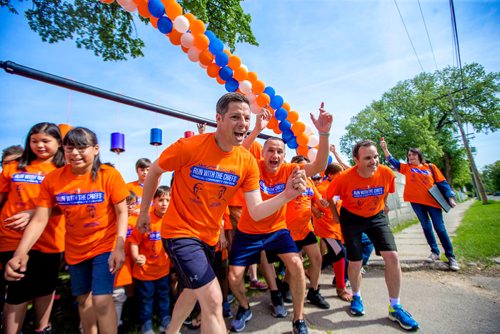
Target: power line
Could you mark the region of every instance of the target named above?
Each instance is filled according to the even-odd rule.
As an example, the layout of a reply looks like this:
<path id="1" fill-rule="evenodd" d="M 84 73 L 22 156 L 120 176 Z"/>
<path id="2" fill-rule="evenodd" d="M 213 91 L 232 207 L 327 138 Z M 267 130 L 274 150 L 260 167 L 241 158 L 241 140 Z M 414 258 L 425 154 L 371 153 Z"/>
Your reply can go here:
<path id="1" fill-rule="evenodd" d="M 432 54 L 435 66 L 436 72 L 438 69 L 438 67 L 434 52 L 430 37 L 426 23 L 424 15 L 422 10 L 421 5 L 419 0 L 417 0 L 419 7 L 422 19 L 425 29 L 427 37 Z"/>
<path id="2" fill-rule="evenodd" d="M 394 0 L 394 3 L 396 7 L 399 14 L 401 20 L 405 29 L 406 33 L 411 45 L 418 62 L 423 73 L 425 71 L 419 58 L 417 53 L 410 35 L 406 26 L 405 22 L 403 18 L 396 0 Z"/>
<path id="3" fill-rule="evenodd" d="M 449 0 L 450 10 L 452 29 L 453 36 L 453 40 L 458 67 L 460 71 L 461 81 L 461 87 L 465 87 L 464 81 L 463 70 L 461 60 L 460 46 L 459 44 L 458 33 L 457 29 L 455 12 L 453 0 Z"/>

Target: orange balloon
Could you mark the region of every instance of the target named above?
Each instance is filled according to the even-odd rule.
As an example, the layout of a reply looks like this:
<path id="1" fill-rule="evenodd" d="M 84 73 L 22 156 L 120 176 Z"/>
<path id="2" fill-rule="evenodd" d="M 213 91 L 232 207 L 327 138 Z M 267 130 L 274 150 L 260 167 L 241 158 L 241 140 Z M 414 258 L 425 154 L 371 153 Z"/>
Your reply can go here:
<path id="1" fill-rule="evenodd" d="M 190 49 L 185 47 L 181 45 L 180 45 L 183 52 L 187 54 L 189 50 Z"/>
<path id="2" fill-rule="evenodd" d="M 163 4 L 165 8 L 175 1 L 176 0 L 161 0 L 161 1 Z M 136 1 L 138 0 L 133 0 Z"/>
<path id="3" fill-rule="evenodd" d="M 265 93 L 260 93 L 256 98 L 256 102 L 260 107 L 264 107 L 268 105 L 270 102 L 270 96 Z"/>
<path id="4" fill-rule="evenodd" d="M 185 13 L 184 15 L 188 20 L 190 24 L 190 28 L 193 21 L 194 22 L 196 19 L 196 17 L 191 13 Z"/>
<path id="5" fill-rule="evenodd" d="M 284 102 L 282 106 L 282 108 L 283 108 L 289 112 L 290 112 L 290 104 L 288 102 Z"/>
<path id="6" fill-rule="evenodd" d="M 293 123 L 292 124 L 298 121 L 299 117 L 299 116 L 298 112 L 294 111 L 289 111 L 288 113 L 287 120 L 291 122 L 289 123 Z"/>
<path id="7" fill-rule="evenodd" d="M 274 117 L 272 117 L 268 123 L 266 127 L 269 129 L 271 129 L 275 128 L 278 124 L 278 120 Z"/>
<path id="8" fill-rule="evenodd" d="M 182 34 L 176 30 L 174 28 L 168 35 L 168 36 L 170 40 L 173 45 L 180 45 L 181 43 L 181 38 Z"/>
<path id="9" fill-rule="evenodd" d="M 223 49 L 223 52 L 227 54 L 229 58 L 231 55 L 232 55 L 230 51 L 226 49 Z"/>
<path id="10" fill-rule="evenodd" d="M 225 84 L 225 80 L 224 80 L 218 76 L 217 75 L 216 80 L 217 82 L 222 85 Z"/>
<path id="11" fill-rule="evenodd" d="M 247 71 L 244 67 L 241 66 L 234 70 L 233 74 L 233 78 L 238 81 L 240 82 L 246 79 L 247 77 L 248 72 Z"/>
<path id="12" fill-rule="evenodd" d="M 240 68 L 241 64 L 241 60 L 238 56 L 234 55 L 233 55 L 229 57 L 228 65 L 233 71 L 239 68 Z"/>
<path id="13" fill-rule="evenodd" d="M 246 80 L 247 80 L 251 83 L 253 84 L 253 83 L 258 80 L 256 79 L 258 78 L 256 73 L 254 72 L 248 72 Z"/>
<path id="14" fill-rule="evenodd" d="M 297 155 L 301 155 L 306 157 L 308 156 L 309 148 L 307 146 L 299 145 L 296 150 Z"/>
<path id="15" fill-rule="evenodd" d="M 280 134 L 282 133 L 281 128 L 280 130 L 279 126 L 277 126 L 272 129 L 274 133 L 279 135 Z"/>
<path id="16" fill-rule="evenodd" d="M 291 129 L 293 133 L 297 136 L 303 133 L 304 132 L 306 127 L 304 123 L 299 121 L 292 123 Z"/>
<path id="17" fill-rule="evenodd" d="M 197 19 L 192 22 L 190 22 L 190 29 L 192 34 L 204 34 L 204 33 L 206 29 L 204 22 L 198 19 Z"/>
<path id="18" fill-rule="evenodd" d="M 158 18 L 151 16 L 150 21 L 151 25 L 155 28 L 157 29 L 158 27 Z"/>
<path id="19" fill-rule="evenodd" d="M 64 138 L 67 133 L 74 127 L 70 125 L 62 123 L 63 124 L 59 124 L 58 126 L 60 130 L 62 138 Z"/>
<path id="20" fill-rule="evenodd" d="M 296 135 L 296 140 L 299 146 L 306 146 L 307 148 L 308 140 L 308 136 L 304 133 L 299 134 L 301 135 Z"/>
<path id="21" fill-rule="evenodd" d="M 175 20 L 175 18 L 182 14 L 182 7 L 176 2 L 171 2 L 165 8 L 166 13 L 169 18 L 173 21 Z"/>
<path id="22" fill-rule="evenodd" d="M 252 90 L 255 95 L 260 94 L 264 92 L 265 86 L 264 82 L 260 80 L 256 80 L 253 84 L 252 86 Z"/>
<path id="23" fill-rule="evenodd" d="M 216 63 L 210 63 L 207 68 L 207 72 L 208 76 L 212 78 L 216 78 L 218 75 L 220 68 Z"/>
<path id="24" fill-rule="evenodd" d="M 202 51 L 199 56 L 199 62 L 204 65 L 206 66 L 210 65 L 213 61 L 214 57 L 212 53 L 207 49 L 206 49 Z"/>
<path id="25" fill-rule="evenodd" d="M 204 50 L 208 48 L 210 42 L 208 37 L 205 35 L 201 33 L 199 34 L 192 35 L 194 36 L 194 44 L 198 50 Z"/>
<path id="26" fill-rule="evenodd" d="M 113 0 L 99 0 L 103 3 L 106 4 L 110 4 L 115 1 Z"/>
<path id="27" fill-rule="evenodd" d="M 141 2 L 137 4 L 138 14 L 144 18 L 149 18 L 151 17 L 148 9 L 148 5 L 147 2 Z"/>

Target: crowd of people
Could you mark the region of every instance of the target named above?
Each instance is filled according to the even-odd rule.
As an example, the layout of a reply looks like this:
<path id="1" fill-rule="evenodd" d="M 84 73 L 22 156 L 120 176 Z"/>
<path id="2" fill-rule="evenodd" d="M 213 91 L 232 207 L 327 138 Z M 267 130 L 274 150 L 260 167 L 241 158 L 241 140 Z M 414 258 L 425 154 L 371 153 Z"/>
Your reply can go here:
<path id="1" fill-rule="evenodd" d="M 156 161 L 140 158 L 136 164 L 138 180 L 126 184 L 116 168 L 100 162 L 98 138 L 89 128 L 75 127 L 63 136 L 55 123 L 38 123 L 29 130 L 24 147 L 14 146 L 3 150 L 0 180 L 0 259 L 2 271 L 3 332 L 9 334 L 21 333 L 28 304 L 33 303 L 35 333 L 51 333 L 51 313 L 62 257 L 69 268 L 72 294 L 77 302 L 81 330 L 85 333 L 115 333 L 120 329 L 123 305 L 134 294 L 142 333 L 154 333 L 153 312 L 158 309 L 159 330 L 168 334 L 179 333 L 183 325 L 201 329 L 201 333 L 227 333 L 225 318 L 231 318 L 229 331 L 241 332 L 253 316 L 246 290 L 245 275 L 249 276 L 249 289 L 269 290 L 273 317 L 287 317 L 285 302 L 293 303 L 292 333 L 308 334 L 304 313 L 304 301 L 323 309 L 330 309 L 328 301 L 321 295 L 319 282 L 322 269 L 331 266 L 338 297 L 349 303 L 352 316 L 361 316 L 365 313 L 361 293 L 362 272 L 373 249 L 385 261 L 385 277 L 389 298 L 389 318 L 406 330 L 415 330 L 420 326 L 400 304 L 401 271 L 397 250 L 387 217 L 386 198 L 395 188 L 393 170 L 380 164 L 376 144 L 369 140 L 359 141 L 353 148 L 353 168 L 344 162 L 329 142 L 332 116 L 321 103 L 318 116 L 311 114 L 311 120 L 319 134 L 318 152 L 313 162 L 301 155 L 285 161 L 285 141 L 276 137 L 268 138 L 262 146 L 255 140 L 273 116 L 265 108 L 257 117 L 254 129 L 250 131 L 250 102 L 240 93 L 227 93 L 216 104 L 216 131 L 207 133 L 203 124 L 198 125 L 199 135 L 180 139 L 165 149 Z M 438 260 L 439 252 L 428 215 L 443 245 L 451 270 L 458 270 L 439 206 L 421 193 L 437 182 L 445 189 L 452 205 L 454 194 L 439 170 L 425 161 L 420 151 L 408 151 L 408 164 L 399 163 L 390 154 L 383 140 L 381 144 L 388 162 L 407 177 L 405 195 L 420 220 L 431 251 L 428 261 Z M 158 186 L 164 172 L 173 172 L 171 186 Z M 230 302 L 235 298 L 239 305 L 234 315 L 231 311 Z M 339 163 L 327 163 L 331 151 Z M 257 265 L 266 282 L 258 279 Z M 304 255 L 308 258 L 308 268 L 304 270 Z"/>

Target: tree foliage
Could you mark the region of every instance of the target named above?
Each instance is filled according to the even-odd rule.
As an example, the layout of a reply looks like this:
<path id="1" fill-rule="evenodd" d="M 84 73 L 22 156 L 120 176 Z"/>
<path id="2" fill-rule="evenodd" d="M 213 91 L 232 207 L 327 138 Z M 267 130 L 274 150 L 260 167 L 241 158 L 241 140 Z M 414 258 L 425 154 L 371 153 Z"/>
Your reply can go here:
<path id="1" fill-rule="evenodd" d="M 492 164 L 488 165 L 485 166 L 482 173 L 482 177 L 486 188 L 488 192 L 500 191 L 500 160 Z"/>
<path id="2" fill-rule="evenodd" d="M 121 8 L 116 2 L 106 5 L 97 0 L 77 0 L 73 1 L 55 0 L 32 0 L 33 7 L 24 13 L 32 30 L 38 33 L 44 42 L 55 43 L 69 39 L 73 39 L 78 48 L 83 48 L 93 51 L 95 55 L 101 57 L 106 61 L 119 61 L 143 56 L 144 41 L 137 34 L 136 24 L 147 24 L 148 20 L 136 14 L 129 13 Z M 207 24 L 207 29 L 211 30 L 234 51 L 236 43 L 248 43 L 254 45 L 258 45 L 250 27 L 251 16 L 243 11 L 239 0 L 179 0 L 179 4 L 183 7 L 185 12 L 190 12 Z M 12 14 L 19 14 L 13 2 L 20 2 L 24 0 L 0 0 L 0 7 L 7 7 Z"/>
<path id="3" fill-rule="evenodd" d="M 419 147 L 428 159 L 436 164 L 445 174 L 450 182 L 456 186 L 465 184 L 469 178 L 469 169 L 464 150 L 462 146 L 449 96 L 452 96 L 462 122 L 471 126 L 475 131 L 487 133 L 498 130 L 500 126 L 500 105 L 498 95 L 500 88 L 500 73 L 486 73 L 481 65 L 474 63 L 464 66 L 462 72 L 456 68 L 450 67 L 431 73 L 421 73 L 412 79 L 401 82 L 384 94 L 380 100 L 373 102 L 354 117 L 346 128 L 347 132 L 341 139 L 341 148 L 344 153 L 349 153 L 354 142 L 364 139 L 371 139 L 377 142 L 384 137 L 393 156 L 398 159 L 405 159 L 408 149 L 412 147 Z"/>

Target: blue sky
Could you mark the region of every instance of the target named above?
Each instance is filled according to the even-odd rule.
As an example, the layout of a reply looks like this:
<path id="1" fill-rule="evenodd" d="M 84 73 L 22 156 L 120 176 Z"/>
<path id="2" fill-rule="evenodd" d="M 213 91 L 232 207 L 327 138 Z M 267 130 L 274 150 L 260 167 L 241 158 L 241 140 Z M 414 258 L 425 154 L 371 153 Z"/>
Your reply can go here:
<path id="1" fill-rule="evenodd" d="M 238 45 L 235 54 L 268 85 L 273 87 L 309 124 L 309 112 L 316 113 L 321 101 L 335 115 L 331 141 L 337 145 L 350 118 L 399 82 L 414 77 L 421 70 L 393 1 L 275 0 L 253 0 L 242 3 L 245 10 L 252 15 L 252 29 L 261 46 Z M 0 9 L 0 60 L 7 60 L 133 97 L 214 120 L 214 103 L 226 91 L 197 64 L 191 62 L 182 51 L 154 28 L 137 23 L 138 34 L 145 40 L 144 57 L 123 62 L 104 62 L 89 51 L 77 48 L 71 40 L 56 44 L 43 43 L 35 32 L 30 30 L 23 16 L 16 16 Z M 15 144 L 22 144 L 30 127 L 40 121 L 86 126 L 95 131 L 100 139 L 102 160 L 115 163 L 127 182 L 135 179 L 134 163 L 140 156 L 155 160 L 162 148 L 178 139 L 187 130 L 197 131 L 195 124 L 104 100 L 87 95 L 2 72 L 0 76 L 0 148 Z M 463 64 L 474 62 L 482 64 L 488 72 L 500 71 L 500 1 L 454 1 Z M 420 0 L 439 69 L 455 64 L 448 0 L 432 1 Z M 398 4 L 425 72 L 435 71 L 435 67 L 417 0 L 397 0 Z M 500 133 L 476 134 L 471 144 L 477 148 L 476 162 L 479 168 L 499 160 Z M 109 151 L 111 132 L 123 132 L 126 137 L 126 151 L 119 156 Z M 149 146 L 149 130 L 154 127 L 163 128 L 163 147 Z M 29 5 L 14 2 L 21 9 Z M 288 158 L 295 154 L 290 150 Z"/>

